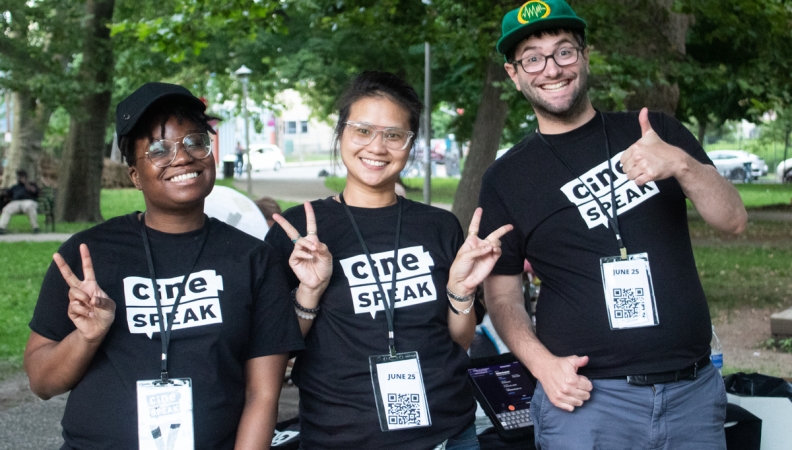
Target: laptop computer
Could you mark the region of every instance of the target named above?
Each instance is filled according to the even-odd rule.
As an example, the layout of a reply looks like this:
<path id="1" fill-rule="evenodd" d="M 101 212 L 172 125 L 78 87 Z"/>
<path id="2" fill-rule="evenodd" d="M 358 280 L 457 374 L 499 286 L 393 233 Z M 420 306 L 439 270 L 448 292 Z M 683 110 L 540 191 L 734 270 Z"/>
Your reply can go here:
<path id="1" fill-rule="evenodd" d="M 474 388 L 475 395 L 482 408 L 492 422 L 500 436 L 506 440 L 522 439 L 533 436 L 533 423 L 530 413 L 530 406 L 536 386 L 536 380 L 526 368 L 510 353 L 472 359 L 468 370 L 468 376 Z"/>

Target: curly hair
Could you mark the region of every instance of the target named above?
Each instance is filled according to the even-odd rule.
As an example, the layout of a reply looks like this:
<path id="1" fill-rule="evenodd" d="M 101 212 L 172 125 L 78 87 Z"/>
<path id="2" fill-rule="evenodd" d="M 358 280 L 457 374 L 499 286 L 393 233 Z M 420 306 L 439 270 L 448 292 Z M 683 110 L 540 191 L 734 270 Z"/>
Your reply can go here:
<path id="1" fill-rule="evenodd" d="M 165 132 L 165 125 L 170 118 L 175 117 L 181 125 L 186 120 L 192 122 L 208 133 L 217 134 L 210 124 L 213 120 L 218 121 L 222 119 L 207 114 L 188 103 L 172 98 L 158 101 L 151 105 L 129 133 L 120 139 L 119 148 L 128 166 L 134 166 L 136 162 L 136 143 L 139 139 L 147 138 L 150 143 L 154 141 L 152 130 L 155 124 L 159 124 L 162 136 Z"/>

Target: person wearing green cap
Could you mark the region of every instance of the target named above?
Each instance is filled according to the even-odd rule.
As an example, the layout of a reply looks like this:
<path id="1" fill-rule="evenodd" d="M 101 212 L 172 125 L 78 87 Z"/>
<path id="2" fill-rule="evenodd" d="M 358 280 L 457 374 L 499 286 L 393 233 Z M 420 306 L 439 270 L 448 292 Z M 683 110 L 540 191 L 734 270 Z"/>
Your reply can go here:
<path id="1" fill-rule="evenodd" d="M 487 307 L 500 337 L 540 381 L 531 406 L 538 449 L 725 448 L 724 424 L 726 399 L 722 380 L 710 362 L 711 322 L 706 300 L 696 269 L 687 226 L 686 199 L 691 200 L 707 223 L 726 234 L 738 234 L 745 229 L 747 215 L 736 189 L 721 177 L 691 133 L 671 116 L 643 109 L 639 112 L 604 113 L 594 109 L 588 97 L 589 53 L 585 37 L 586 23 L 562 0 L 531 0 L 505 15 L 497 51 L 505 57 L 505 71 L 533 107 L 539 127 L 488 168 L 483 180 L 479 203 L 485 212 L 479 232 L 485 234 L 507 223 L 515 229 L 502 238 L 502 255 L 484 284 Z M 542 281 L 534 331 L 524 307 L 520 278 L 526 258 Z"/>

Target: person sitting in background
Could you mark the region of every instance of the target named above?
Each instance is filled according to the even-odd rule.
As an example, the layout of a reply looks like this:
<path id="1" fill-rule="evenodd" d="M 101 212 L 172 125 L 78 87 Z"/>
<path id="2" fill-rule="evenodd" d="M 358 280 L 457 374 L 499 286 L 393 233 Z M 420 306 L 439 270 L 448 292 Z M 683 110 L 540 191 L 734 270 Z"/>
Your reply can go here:
<path id="1" fill-rule="evenodd" d="M 266 196 L 260 198 L 254 202 L 258 207 L 261 211 L 264 216 L 266 221 L 269 228 L 273 228 L 272 227 L 274 223 L 273 214 L 280 214 L 282 211 L 280 207 L 276 201 L 273 198 Z"/>
<path id="2" fill-rule="evenodd" d="M 7 226 L 12 215 L 17 214 L 27 214 L 34 234 L 38 233 L 39 229 L 37 219 L 37 210 L 38 206 L 37 199 L 39 190 L 36 184 L 32 182 L 28 182 L 28 173 L 24 170 L 17 170 L 17 184 L 11 187 L 7 191 L 7 195 L 11 200 L 2 210 L 2 214 L 0 214 L 0 234 L 5 234 Z"/>

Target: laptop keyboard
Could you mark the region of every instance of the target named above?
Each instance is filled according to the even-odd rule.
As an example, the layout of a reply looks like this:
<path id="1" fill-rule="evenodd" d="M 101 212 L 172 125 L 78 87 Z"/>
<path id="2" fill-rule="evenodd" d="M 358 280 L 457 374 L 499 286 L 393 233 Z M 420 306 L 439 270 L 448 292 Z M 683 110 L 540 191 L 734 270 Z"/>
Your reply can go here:
<path id="1" fill-rule="evenodd" d="M 532 421 L 529 408 L 524 410 L 514 411 L 498 414 L 497 416 L 503 427 L 505 430 L 520 428 L 532 425 Z"/>

